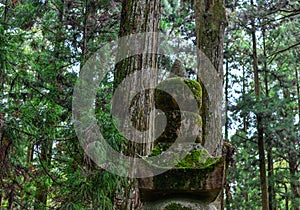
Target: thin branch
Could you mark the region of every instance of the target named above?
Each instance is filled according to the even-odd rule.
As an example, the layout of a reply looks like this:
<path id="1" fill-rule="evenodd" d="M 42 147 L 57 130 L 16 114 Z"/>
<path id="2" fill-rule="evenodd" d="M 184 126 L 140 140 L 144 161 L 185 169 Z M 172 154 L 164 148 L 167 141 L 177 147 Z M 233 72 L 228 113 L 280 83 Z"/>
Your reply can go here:
<path id="1" fill-rule="evenodd" d="M 273 53 L 266 58 L 274 57 L 268 62 L 270 63 L 275 59 L 278 54 L 282 53 L 291 49 L 299 45 L 300 45 L 300 41 L 292 45 L 287 47 L 287 48 L 282 49 L 274 53 Z"/>
<path id="2" fill-rule="evenodd" d="M 45 165 L 44 165 L 42 160 L 41 159 L 39 154 L 38 157 L 38 158 L 41 165 L 43 169 L 43 170 L 48 177 L 55 183 L 61 186 L 62 186 L 62 183 L 57 181 L 57 178 L 53 177 L 50 173 L 45 167 Z"/>

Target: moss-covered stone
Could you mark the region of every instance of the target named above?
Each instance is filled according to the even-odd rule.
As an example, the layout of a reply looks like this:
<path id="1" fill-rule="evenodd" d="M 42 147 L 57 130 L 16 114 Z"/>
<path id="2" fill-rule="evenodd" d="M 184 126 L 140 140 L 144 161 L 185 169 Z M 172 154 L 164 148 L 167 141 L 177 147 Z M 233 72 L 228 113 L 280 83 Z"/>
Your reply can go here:
<path id="1" fill-rule="evenodd" d="M 222 158 L 220 157 L 216 157 L 216 158 L 209 155 L 206 149 L 200 149 L 196 150 L 193 150 L 183 159 L 177 164 L 176 163 L 176 167 L 181 168 L 201 168 L 205 169 L 206 168 L 213 167 L 214 165 L 215 164 L 222 160 Z"/>
<path id="2" fill-rule="evenodd" d="M 201 143 L 202 139 L 202 119 L 200 115 L 196 113 L 190 112 L 178 111 L 174 110 L 176 111 L 169 111 L 164 113 L 167 119 L 167 124 L 162 134 L 156 139 L 156 143 L 161 142 L 175 142 L 175 141 L 178 137 L 182 139 L 187 138 L 195 138 L 194 142 L 199 143 Z M 159 119 L 156 123 L 156 128 L 161 128 L 161 122 Z"/>
<path id="3" fill-rule="evenodd" d="M 199 108 L 201 108 L 202 98 L 202 89 L 200 83 L 194 80 L 189 79 L 185 79 L 184 81 L 185 83 L 190 89 L 193 93 L 195 98 L 198 103 Z"/>
<path id="4" fill-rule="evenodd" d="M 203 168 L 177 168 L 171 169 L 161 174 L 157 175 L 153 177 L 145 178 L 139 180 L 139 185 L 141 196 L 144 201 L 152 201 L 167 198 L 179 197 L 184 198 L 195 198 L 204 202 L 210 203 L 210 202 L 214 201 L 219 194 L 223 186 L 224 162 L 220 160 L 213 165 L 209 165 L 209 167 Z"/>
<path id="5" fill-rule="evenodd" d="M 189 154 L 183 158 L 176 158 L 177 151 L 160 151 L 165 149 L 168 144 L 161 144 L 161 146 L 156 148 L 155 152 L 163 154 L 170 152 L 166 155 L 172 157 L 167 161 L 175 161 L 177 162 L 175 167 L 161 174 L 151 177 L 139 179 L 139 187 L 142 200 L 148 202 L 157 201 L 160 199 L 165 199 L 177 197 L 181 200 L 184 198 L 194 198 L 202 202 L 207 203 L 214 201 L 219 194 L 223 186 L 224 161 L 224 157 L 213 157 L 203 148 L 197 148 L 202 144 L 190 144 L 194 149 L 190 150 Z M 163 168 L 163 161 L 156 166 L 152 164 L 152 167 Z M 183 145 L 182 147 L 178 146 L 177 149 L 180 150 L 181 148 L 190 149 Z M 180 156 L 180 151 L 178 151 L 178 157 Z M 160 209 L 164 210 L 164 208 L 154 208 L 156 209 Z M 195 210 L 200 208 L 191 208 Z"/>
<path id="6" fill-rule="evenodd" d="M 171 143 L 159 143 L 155 145 L 152 150 L 151 155 L 150 153 L 149 157 L 160 155 L 162 152 L 167 150 L 171 145 Z"/>
<path id="7" fill-rule="evenodd" d="M 199 113 L 202 103 L 202 92 L 201 85 L 197 81 L 179 77 L 174 77 L 176 78 L 171 78 L 163 81 L 158 85 L 155 91 L 155 105 L 157 109 L 161 109 L 164 113 L 165 112 L 176 110 L 194 112 Z M 180 108 L 180 103 L 184 104 Z M 196 104 L 192 103 L 196 101 Z"/>
<path id="8" fill-rule="evenodd" d="M 163 153 L 167 153 L 168 157 L 173 157 L 167 160 L 167 165 L 171 165 L 169 164 L 170 159 L 174 162 L 171 163 L 176 167 L 174 168 L 183 168 L 181 169 L 187 168 L 196 169 L 194 168 L 203 169 L 210 169 L 214 167 L 214 165 L 218 164 L 223 161 L 222 157 L 221 156 L 217 157 L 214 157 L 210 155 L 206 149 L 202 147 L 199 143 L 194 144 L 184 143 L 181 144 L 179 142 L 176 147 L 171 150 L 168 150 L 172 144 L 173 143 L 159 143 L 152 149 L 152 153 L 148 156 L 151 157 L 156 156 L 161 154 Z M 187 155 L 183 157 L 182 155 L 183 150 L 189 151 Z M 163 167 L 165 164 L 164 165 L 164 160 L 159 161 L 159 165 Z M 182 159 L 179 158 L 184 157 Z"/>

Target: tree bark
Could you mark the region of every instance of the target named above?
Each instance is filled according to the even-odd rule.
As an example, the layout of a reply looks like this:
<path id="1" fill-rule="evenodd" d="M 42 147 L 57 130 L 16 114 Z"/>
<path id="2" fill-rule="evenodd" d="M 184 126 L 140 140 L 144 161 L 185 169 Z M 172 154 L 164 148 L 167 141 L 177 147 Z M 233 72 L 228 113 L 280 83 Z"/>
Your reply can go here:
<path id="1" fill-rule="evenodd" d="M 157 0 L 153 1 L 147 1 L 127 0 L 122 2 L 122 8 L 120 28 L 119 37 L 127 36 L 131 34 L 149 32 L 158 32 L 158 26 L 160 11 L 160 1 Z M 128 90 L 129 91 L 140 85 L 145 81 L 153 83 L 156 77 L 157 63 L 157 55 L 144 53 L 137 55 L 131 56 L 117 63 L 114 73 L 115 82 L 114 84 L 115 88 L 129 75 L 136 71 L 141 71 L 141 78 L 134 78 Z M 153 100 L 154 100 L 151 90 L 148 90 L 143 93 L 138 94 L 135 96 L 128 96 L 131 97 L 135 97 L 131 108 L 136 111 L 131 114 L 135 115 L 129 123 L 133 123 L 136 129 L 140 130 L 144 130 L 148 129 L 150 124 L 153 123 L 153 119 L 150 119 L 147 113 L 150 113 L 154 106 Z M 144 144 L 137 145 L 132 143 L 129 147 L 131 151 L 127 151 L 127 153 L 145 155 L 151 151 L 151 145 L 148 141 L 146 136 L 144 137 Z M 158 46 L 157 45 L 158 38 L 154 36 L 145 41 L 144 46 L 138 46 L 142 47 L 144 52 L 151 50 L 152 51 L 156 51 Z M 122 123 L 126 126 L 127 123 Z M 129 98 L 124 100 L 130 100 Z"/>
<path id="2" fill-rule="evenodd" d="M 28 163 L 32 162 L 33 159 L 34 145 L 32 142 L 29 142 L 27 148 L 26 162 Z"/>
<path id="3" fill-rule="evenodd" d="M 225 116 L 225 139 L 228 140 L 229 138 L 229 133 L 228 135 L 229 127 L 229 119 L 228 115 L 229 107 L 229 92 L 228 94 L 229 86 L 229 63 L 226 59 L 225 63 L 226 61 L 226 65 L 225 80 L 225 113 L 226 111 Z"/>
<path id="4" fill-rule="evenodd" d="M 289 151 L 288 157 L 289 161 L 289 170 L 291 178 L 290 182 L 291 186 L 291 191 L 293 195 L 292 206 L 292 210 L 300 210 L 299 204 L 300 196 L 300 190 L 299 178 L 297 174 L 299 173 L 298 168 L 299 162 L 297 159 L 297 155 L 295 151 L 293 150 L 294 151 Z M 296 142 L 297 140 L 293 138 L 291 142 L 297 143 Z M 298 203 L 297 201 L 298 199 Z"/>
<path id="5" fill-rule="evenodd" d="M 293 167 L 290 167 L 290 172 L 292 177 L 295 177 L 296 181 L 296 183 L 292 185 L 291 185 L 294 196 L 299 200 L 300 200 L 300 181 L 299 177 L 298 180 L 296 176 L 299 172 L 299 160 L 297 160 L 296 156 L 293 156 L 293 154 L 290 158 L 291 163 Z M 296 83 L 297 95 L 298 101 L 297 99 L 298 109 L 298 115 L 300 118 L 300 92 L 299 79 L 298 68 L 297 66 L 295 67 Z M 298 140 L 294 139 L 293 138 L 293 142 L 295 142 L 295 146 L 297 141 Z M 300 54 L 298 52 L 297 54 L 298 58 L 300 58 Z M 298 210 L 300 209 L 300 207 L 298 207 Z M 297 205 L 296 203 L 295 205 Z"/>
<path id="6" fill-rule="evenodd" d="M 222 115 L 221 111 L 222 107 L 223 83 L 223 56 L 224 34 L 225 28 L 227 23 L 225 9 L 223 0 L 208 1 L 202 0 L 196 0 L 194 5 L 196 22 L 197 40 L 196 45 L 201 52 L 198 56 L 198 78 L 203 90 L 203 97 L 201 114 L 203 121 L 203 142 L 204 146 L 211 154 L 220 155 L 222 146 L 222 130 L 221 119 Z M 211 62 L 207 63 L 206 58 Z"/>
<path id="7" fill-rule="evenodd" d="M 225 209 L 225 203 L 228 209 L 230 205 L 230 204 L 232 201 L 232 197 L 230 187 L 230 182 L 227 178 L 227 176 L 229 172 L 228 170 L 230 166 L 233 153 L 233 149 L 231 152 L 229 147 L 228 146 L 225 156 L 226 154 L 225 171 L 225 180 L 224 185 L 223 194 L 221 202 L 221 208 L 222 210 Z M 229 115 L 228 117 L 229 106 L 229 63 L 227 59 L 225 57 L 225 63 L 226 61 L 225 68 L 225 115 L 225 141 L 229 141 L 229 133 L 228 135 L 229 127 Z"/>
<path id="8" fill-rule="evenodd" d="M 160 0 L 124 0 L 122 3 L 122 7 L 119 37 L 128 36 L 132 34 L 150 32 L 158 32 L 158 24 L 160 16 Z M 139 92 L 136 88 L 141 86 L 144 81 L 148 81 L 148 85 L 153 83 L 156 77 L 157 65 L 157 57 L 155 53 L 151 54 L 147 53 L 140 54 L 128 57 L 116 64 L 114 75 L 114 89 L 116 89 L 126 77 L 137 71 L 141 72 L 141 78 L 135 77 L 130 80 L 131 87 L 126 87 L 127 89 L 122 91 L 128 91 Z M 149 115 L 150 111 L 154 108 L 154 99 L 152 90 L 149 89 L 136 95 L 131 95 L 126 99 L 122 100 L 129 100 L 133 97 L 133 100 L 130 107 L 119 107 L 122 109 L 131 109 L 131 122 L 122 122 L 122 126 L 126 127 L 128 124 L 132 124 L 137 130 L 142 131 L 146 130 L 154 124 L 154 119 L 150 118 Z M 127 155 L 135 157 L 150 154 L 152 147 L 152 143 L 149 142 L 149 137 L 145 135 L 142 138 L 144 143 L 136 143 L 129 141 L 126 148 L 123 152 Z M 133 206 L 139 206 L 138 202 L 134 201 L 131 197 L 132 192 L 136 190 L 136 184 L 135 180 L 130 180 L 131 185 L 124 195 L 124 203 L 118 208 L 124 209 L 138 208 Z M 150 50 L 155 52 L 157 48 L 158 37 L 152 36 L 145 40 L 144 46 L 137 46 L 142 47 L 142 51 L 146 52 Z M 122 51 L 123 55 L 127 53 Z M 127 46 L 130 47 L 138 47 L 136 46 Z"/>

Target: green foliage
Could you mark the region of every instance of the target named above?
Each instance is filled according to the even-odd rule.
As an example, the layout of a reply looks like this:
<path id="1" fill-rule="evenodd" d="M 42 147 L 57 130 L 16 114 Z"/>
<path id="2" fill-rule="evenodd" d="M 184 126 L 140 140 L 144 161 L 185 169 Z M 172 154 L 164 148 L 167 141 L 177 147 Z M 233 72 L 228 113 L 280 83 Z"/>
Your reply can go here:
<path id="1" fill-rule="evenodd" d="M 160 22 L 160 30 L 163 32 L 181 37 L 188 40 L 188 39 L 192 38 L 194 41 L 195 37 L 195 21 L 193 17 L 193 4 L 192 2 L 184 1 L 168 0 L 164 0 L 163 2 L 162 0 L 162 7 L 163 11 L 162 16 Z"/>
<path id="2" fill-rule="evenodd" d="M 118 25 L 105 22 L 99 27 L 94 20 L 99 17 L 105 17 L 114 22 L 118 17 L 119 3 L 112 8 L 109 1 L 103 1 L 99 10 L 93 11 L 91 6 L 80 2 L 71 5 L 66 1 L 29 1 L 5 1 L 0 4 L 0 120 L 1 129 L 0 136 L 1 140 L 0 149 L 0 202 L 1 208 L 18 209 L 46 209 L 50 208 L 69 209 L 113 209 L 113 200 L 114 194 L 122 186 L 126 186 L 127 180 L 111 175 L 99 168 L 85 155 L 78 141 L 72 124 L 71 115 L 73 87 L 78 76 L 79 66 L 83 65 L 85 58 L 98 48 L 101 43 L 117 36 Z M 122 141 L 112 124 L 109 115 L 109 101 L 111 93 L 111 83 L 107 77 L 100 89 L 97 98 L 101 103 L 97 104 L 96 113 L 105 130 L 104 135 L 115 148 L 119 148 Z M 83 40 L 83 22 L 87 14 L 89 18 L 87 40 Z M 86 51 L 82 54 L 84 46 Z M 110 29 L 109 33 L 103 32 Z M 89 8 L 88 12 L 85 8 Z"/>
<path id="3" fill-rule="evenodd" d="M 258 158 L 256 116 L 262 116 L 262 121 L 267 167 L 267 174 L 269 182 L 269 187 L 273 192 L 270 202 L 274 209 L 284 206 L 297 206 L 297 200 L 292 188 L 295 179 L 290 177 L 299 177 L 299 170 L 295 167 L 300 163 L 291 156 L 299 156 L 299 106 L 297 89 L 299 82 L 295 71 L 300 68 L 295 58 L 299 57 L 297 41 L 299 27 L 295 27 L 300 21 L 289 17 L 288 12 L 294 13 L 294 8 L 299 8 L 299 3 L 292 1 L 284 5 L 277 2 L 257 1 L 254 8 L 266 8 L 260 12 L 238 0 L 230 13 L 229 27 L 225 49 L 225 58 L 228 65 L 228 70 L 227 74 L 229 82 L 228 90 L 229 106 L 229 124 L 235 133 L 231 138 L 231 142 L 236 148 L 236 153 L 234 157 L 234 167 L 229 168 L 228 182 L 230 183 L 230 203 L 228 208 L 233 209 L 239 208 L 246 209 L 255 209 L 261 206 L 260 188 L 259 171 L 260 167 Z M 252 46 L 253 42 L 250 30 L 256 30 L 259 75 L 260 97 L 254 91 Z M 255 28 L 252 28 L 251 19 L 255 20 Z M 282 8 L 274 11 L 275 7 Z"/>

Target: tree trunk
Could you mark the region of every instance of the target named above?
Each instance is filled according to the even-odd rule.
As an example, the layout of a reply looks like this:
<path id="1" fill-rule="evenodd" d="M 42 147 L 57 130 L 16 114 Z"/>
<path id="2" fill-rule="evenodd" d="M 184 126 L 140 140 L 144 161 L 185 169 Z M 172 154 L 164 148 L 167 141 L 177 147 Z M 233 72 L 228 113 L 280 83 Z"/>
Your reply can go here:
<path id="1" fill-rule="evenodd" d="M 265 210 L 269 210 L 268 190 L 267 185 L 268 185 L 267 181 L 266 170 L 265 155 L 264 144 L 263 129 L 261 112 L 256 114 L 257 122 L 257 131 L 259 160 L 260 176 L 260 182 L 262 194 L 262 209 Z M 260 98 L 260 87 L 259 80 L 258 67 L 258 63 L 256 37 L 256 31 L 254 18 L 252 18 L 251 21 L 252 29 L 251 33 L 252 39 L 253 61 L 254 76 L 255 88 L 255 93 L 258 101 Z M 253 1 L 251 0 L 251 4 L 253 5 Z"/>
<path id="2" fill-rule="evenodd" d="M 293 119 L 294 117 L 293 112 L 288 111 L 284 113 L 285 121 L 290 125 L 288 129 L 287 128 L 287 133 L 291 133 L 291 134 L 288 139 L 288 147 L 287 151 L 288 155 L 287 156 L 289 165 L 290 179 L 290 187 L 292 195 L 291 202 L 291 210 L 298 210 L 300 209 L 299 204 L 300 199 L 300 195 L 299 172 L 298 168 L 299 166 L 298 153 L 295 147 L 298 143 L 298 141 L 295 136 L 296 134 L 297 136 L 297 129 L 293 130 L 294 124 Z M 288 103 L 292 100 L 290 96 L 290 92 L 288 88 L 284 88 L 283 92 L 284 98 L 287 102 Z M 294 135 L 292 134 L 295 133 Z"/>
<path id="3" fill-rule="evenodd" d="M 230 151 L 230 148 L 227 148 L 226 154 L 225 170 L 226 168 L 225 175 L 225 181 L 224 185 L 223 194 L 221 202 L 221 208 L 222 210 L 225 209 L 225 205 L 226 205 L 228 209 L 232 201 L 232 197 L 230 187 L 230 180 L 227 179 L 228 171 L 229 168 L 231 163 L 232 154 L 229 153 L 234 151 Z M 229 128 L 229 118 L 228 114 L 229 108 L 229 91 L 228 93 L 229 87 L 229 63 L 227 59 L 225 57 L 225 63 L 226 61 L 225 67 L 226 65 L 225 80 L 225 112 L 226 110 L 225 118 L 226 116 L 225 123 L 225 141 L 229 141 L 229 136 L 228 132 Z"/>
<path id="4" fill-rule="evenodd" d="M 203 142 L 204 146 L 211 154 L 220 155 L 222 146 L 222 130 L 221 119 L 222 115 L 221 111 L 222 107 L 223 83 L 223 55 L 224 33 L 226 25 L 226 14 L 223 0 L 208 1 L 200 0 L 196 0 L 194 5 L 195 9 L 196 26 L 197 36 L 197 41 L 196 45 L 201 52 L 198 56 L 198 63 L 199 67 L 198 71 L 198 79 L 202 86 L 203 92 L 203 97 L 201 114 L 203 121 Z M 209 58 L 210 62 L 209 64 L 204 57 Z"/>
<path id="5" fill-rule="evenodd" d="M 130 109 L 131 119 L 129 122 L 121 122 L 124 128 L 130 124 L 138 131 L 145 131 L 154 124 L 154 119 L 149 117 L 149 113 L 154 107 L 154 101 L 153 94 L 151 89 L 141 92 L 137 89 L 146 81 L 149 85 L 153 84 L 156 77 L 157 65 L 157 56 L 154 54 L 145 53 L 127 57 L 116 64 L 114 75 L 114 89 L 118 88 L 118 87 L 124 79 L 130 77 L 130 85 L 132 87 L 125 87 L 127 92 L 129 92 L 128 97 L 121 100 L 129 100 L 133 98 L 131 105 L 131 107 L 120 107 L 120 112 L 124 112 L 124 109 Z M 160 1 L 158 0 L 149 1 L 145 0 L 124 0 L 122 3 L 122 7 L 120 27 L 119 38 L 133 34 L 149 32 L 158 32 L 158 24 L 160 16 Z M 142 143 L 137 143 L 129 141 L 123 152 L 127 155 L 132 157 L 143 156 L 149 154 L 152 148 L 152 143 L 149 142 L 149 137 L 146 135 L 142 135 Z M 117 208 L 126 209 L 138 208 L 139 202 L 135 201 L 138 195 L 131 195 L 135 192 L 137 194 L 136 189 L 137 182 L 133 179 L 130 181 L 130 185 L 124 192 L 124 201 L 122 205 Z M 145 42 L 143 46 L 134 46 L 137 47 L 143 47 L 142 51 L 146 52 L 150 50 L 155 52 L 157 49 L 157 45 L 158 37 L 150 36 Z M 141 77 L 131 77 L 129 76 L 136 71 L 141 71 Z M 125 136 L 130 140 L 134 140 L 134 134 L 131 136 Z M 131 92 L 137 92 L 137 95 L 131 94 Z M 122 56 L 128 52 L 123 52 Z M 134 165 L 132 170 L 135 170 Z M 126 46 L 130 48 L 131 46 Z"/>
<path id="6" fill-rule="evenodd" d="M 50 169 L 51 164 L 52 148 L 53 141 L 50 139 L 44 139 L 46 140 L 42 140 L 41 145 L 40 143 L 41 151 L 39 157 L 39 161 L 42 168 L 38 170 L 40 170 L 40 175 L 44 173 L 45 171 L 49 171 Z M 35 208 L 36 209 L 45 208 L 47 204 L 48 188 L 46 184 L 46 180 L 44 180 L 40 182 L 38 181 L 36 185 Z"/>
<path id="7" fill-rule="evenodd" d="M 34 145 L 32 142 L 29 142 L 27 148 L 26 162 L 28 163 L 32 162 L 33 159 Z"/>
<path id="8" fill-rule="evenodd" d="M 298 101 L 297 105 L 298 103 L 298 114 L 300 117 L 300 92 L 299 77 L 298 69 L 296 66 L 295 70 L 296 80 L 297 97 L 298 99 L 297 103 Z M 300 57 L 299 55 L 298 57 Z"/>
<path id="9" fill-rule="evenodd" d="M 199 54 L 199 78 L 204 90 L 206 89 L 206 94 L 203 101 L 206 107 L 201 111 L 204 113 L 203 117 L 205 121 L 204 126 L 204 145 L 211 154 L 218 155 L 222 155 L 222 132 L 221 121 L 223 70 L 223 51 L 224 33 L 226 22 L 225 10 L 223 1 L 208 2 L 199 0 L 195 2 L 195 8 L 197 31 L 197 47 L 203 52 Z M 120 37 L 134 33 L 157 31 L 158 26 L 159 8 L 159 1 L 150 1 L 124 0 L 122 5 L 123 7 L 121 17 Z M 129 57 L 118 63 L 115 70 L 115 88 L 121 84 L 122 80 L 135 71 L 151 67 L 149 68 L 154 71 L 149 73 L 143 79 L 147 78 L 151 81 L 155 76 L 156 64 L 156 55 L 152 54 L 142 54 Z M 135 95 L 133 106 L 136 111 L 132 122 L 122 122 L 125 127 L 127 123 L 132 123 L 138 129 L 146 129 L 149 124 L 153 123 L 145 114 L 151 110 L 154 104 L 151 98 L 151 89 L 149 92 Z M 128 146 L 129 150 L 126 151 L 127 155 L 134 155 L 137 153 L 141 155 L 147 154 L 150 149 L 149 144 L 146 137 L 143 145 L 139 145 L 132 143 Z M 156 48 L 156 36 L 152 40 L 148 40 L 144 47 L 149 47 Z M 139 78 L 134 78 L 131 82 L 132 86 L 130 88 L 134 88 L 141 82 Z M 204 54 L 210 59 L 210 64 L 202 57 Z M 147 111 L 140 114 L 140 110 Z M 203 83 L 208 81 L 208 84 Z M 129 207 L 129 204 L 124 207 Z M 143 116 L 143 118 L 138 117 Z"/>
<path id="10" fill-rule="evenodd" d="M 274 186 L 274 182 L 272 181 L 272 177 L 274 177 L 273 166 L 273 150 L 272 152 L 273 144 L 272 139 L 266 133 L 266 139 L 267 159 L 268 165 L 267 163 L 268 169 L 268 179 L 269 177 L 268 183 L 268 187 L 269 205 L 269 209 L 272 210 L 276 208 L 276 202 Z M 265 32 L 265 28 L 262 29 L 263 41 L 263 47 L 264 71 L 264 75 L 265 93 L 267 98 L 269 97 L 268 78 L 267 58 L 266 50 L 266 46 L 265 37 L 266 39 Z M 265 122 L 269 121 L 267 120 L 269 119 L 265 119 Z"/>
<path id="11" fill-rule="evenodd" d="M 289 170 L 291 178 L 290 182 L 291 186 L 291 191 L 293 195 L 292 204 L 292 210 L 300 210 L 299 203 L 300 205 L 300 193 L 299 174 L 298 176 L 299 172 L 298 169 L 299 161 L 297 158 L 297 152 L 293 150 L 294 151 L 289 151 L 288 157 L 289 161 Z M 291 142 L 294 142 L 296 145 L 297 140 L 293 138 Z"/>
<path id="12" fill-rule="evenodd" d="M 122 2 L 122 8 L 120 28 L 119 37 L 127 36 L 131 34 L 149 32 L 158 32 L 158 25 L 160 13 L 160 1 L 157 0 L 153 1 L 147 1 L 127 0 Z M 117 63 L 114 74 L 115 80 L 114 87 L 117 88 L 120 83 L 128 76 L 136 71 L 141 71 L 141 78 L 132 78 L 132 87 L 127 87 L 129 91 L 141 86 L 143 82 L 147 81 L 153 85 L 156 77 L 157 63 L 157 56 L 154 54 L 147 54 L 142 54 L 131 56 Z M 141 131 L 148 129 L 149 125 L 153 123 L 152 119 L 150 119 L 147 113 L 150 113 L 154 106 L 152 90 L 148 90 L 143 93 L 135 95 L 129 96 L 129 98 L 124 100 L 130 100 L 130 98 L 135 97 L 131 109 L 134 111 L 130 113 L 134 115 L 130 122 L 122 123 L 126 126 L 133 123 L 136 129 Z M 151 144 L 147 140 L 148 136 L 144 136 L 144 143 L 139 145 L 135 144 L 131 144 L 128 151 L 126 153 L 132 154 L 147 155 L 151 150 Z M 143 51 L 157 51 L 157 42 L 158 37 L 150 37 L 145 43 L 143 47 Z"/>
<path id="13" fill-rule="evenodd" d="M 228 115 L 229 107 L 229 92 L 228 94 L 229 86 L 229 63 L 226 58 L 226 64 L 225 81 L 225 113 L 226 111 L 225 116 L 225 139 L 228 140 L 229 138 L 229 133 L 228 135 L 229 127 L 229 119 Z"/>
<path id="14" fill-rule="evenodd" d="M 297 66 L 295 67 L 296 83 L 297 94 L 298 102 L 297 100 L 298 108 L 298 115 L 300 118 L 300 92 L 299 79 L 298 68 Z M 290 169 L 290 170 L 292 177 L 296 177 L 296 176 L 298 173 L 299 175 L 299 158 L 298 160 L 294 157 L 296 156 L 292 157 L 291 161 L 294 161 L 293 165 L 294 164 L 292 169 Z M 298 175 L 298 179 L 297 181 L 297 177 L 296 180 L 296 184 L 291 186 L 292 188 L 292 192 L 293 192 L 295 197 L 300 201 L 300 180 Z M 300 54 L 298 52 L 297 54 L 298 58 L 300 58 Z M 297 141 L 297 139 L 294 139 L 295 144 Z M 300 207 L 297 208 L 300 209 Z"/>

